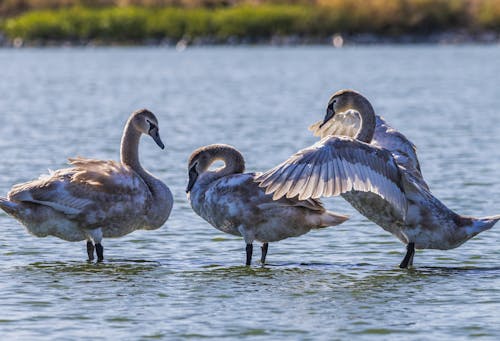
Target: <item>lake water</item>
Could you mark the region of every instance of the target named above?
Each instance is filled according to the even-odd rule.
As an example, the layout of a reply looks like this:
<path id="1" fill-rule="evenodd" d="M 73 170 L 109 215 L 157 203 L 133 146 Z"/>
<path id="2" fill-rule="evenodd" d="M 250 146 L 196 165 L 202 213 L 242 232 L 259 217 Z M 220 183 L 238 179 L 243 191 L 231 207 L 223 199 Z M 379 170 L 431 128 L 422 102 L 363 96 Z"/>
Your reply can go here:
<path id="1" fill-rule="evenodd" d="M 65 167 L 67 157 L 78 155 L 117 160 L 122 127 L 131 112 L 145 106 L 158 115 L 166 152 L 159 149 L 150 138 L 143 138 L 140 150 L 144 166 L 167 183 L 177 200 L 167 225 L 156 231 L 139 231 L 120 239 L 104 239 L 105 263 L 87 264 L 84 242 L 68 243 L 52 237 L 41 239 L 30 236 L 18 222 L 0 211 L 0 334 L 5 339 L 141 338 L 286 339 L 469 339 L 500 339 L 500 225 L 449 251 L 417 250 L 414 269 L 402 270 L 397 267 L 405 252 L 405 245 L 357 213 L 340 198 L 324 199 L 328 209 L 351 215 L 351 220 L 340 226 L 311 232 L 304 236 L 270 244 L 267 266 L 260 267 L 255 256 L 252 268 L 243 267 L 245 255 L 243 240 L 217 231 L 192 212 L 185 195 L 187 158 L 196 147 L 212 143 L 227 143 L 236 146 L 245 155 L 248 171 L 265 171 L 315 140 L 306 127 L 323 117 L 330 94 L 341 88 L 354 88 L 368 96 L 376 110 L 417 145 L 423 172 L 435 195 L 459 213 L 478 216 L 500 214 L 500 46 L 439 47 L 435 46 L 370 47 L 335 49 L 324 47 L 278 48 L 249 47 L 233 48 L 195 48 L 179 53 L 171 49 L 155 48 L 0 50 L 0 193 L 5 194 L 13 184 L 36 178 L 47 170 Z"/>

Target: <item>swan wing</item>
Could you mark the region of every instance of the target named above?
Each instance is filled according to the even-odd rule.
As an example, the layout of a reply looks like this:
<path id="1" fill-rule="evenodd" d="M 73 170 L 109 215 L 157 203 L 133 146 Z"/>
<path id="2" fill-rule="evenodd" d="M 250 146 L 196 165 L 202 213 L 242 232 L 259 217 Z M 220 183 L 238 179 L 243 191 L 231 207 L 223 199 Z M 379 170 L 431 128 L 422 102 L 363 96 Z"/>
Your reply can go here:
<path id="1" fill-rule="evenodd" d="M 16 201 L 30 202 L 48 206 L 64 214 L 73 215 L 85 214 L 97 208 L 104 212 L 113 205 L 125 201 L 130 201 L 132 197 L 141 197 L 139 202 L 144 202 L 146 193 L 143 181 L 132 169 L 117 162 L 78 158 L 70 159 L 71 168 L 58 170 L 36 180 L 14 186 L 9 193 L 9 198 Z"/>
<path id="2" fill-rule="evenodd" d="M 29 202 L 47 206 L 65 214 L 72 215 L 76 215 L 82 212 L 86 207 L 92 203 L 88 198 L 75 196 L 68 188 L 68 184 L 70 184 L 74 171 L 68 168 L 51 172 L 47 175 L 40 176 L 40 178 L 29 182 L 15 185 L 8 194 L 10 200 L 22 202 Z"/>
<path id="3" fill-rule="evenodd" d="M 83 185 L 87 186 L 86 188 L 92 191 L 117 194 L 131 194 L 143 189 L 144 182 L 131 168 L 119 162 L 108 160 L 104 160 L 88 159 L 79 157 L 69 159 L 70 164 L 74 167 L 74 172 L 71 183 L 80 185 L 79 188 Z"/>
<path id="4" fill-rule="evenodd" d="M 298 200 L 314 199 L 324 196 L 335 196 L 352 191 L 372 192 L 390 203 L 402 216 L 406 216 L 407 202 L 401 182 L 401 175 L 400 170 L 391 153 L 386 150 L 346 137 L 338 137 L 332 136 L 324 138 L 312 146 L 301 150 L 279 165 L 257 177 L 256 181 L 260 183 L 260 187 L 266 187 L 266 193 L 273 193 L 273 199 L 277 200 L 283 197 L 292 198 L 298 195 Z"/>
<path id="5" fill-rule="evenodd" d="M 417 155 L 417 147 L 401 133 L 388 124 L 383 117 L 376 116 L 376 130 L 371 144 L 378 147 L 388 150 L 394 157 L 395 162 L 407 172 L 411 174 L 413 181 L 417 181 L 419 185 L 428 190 L 428 186 L 425 182 L 422 175 Z"/>
<path id="6" fill-rule="evenodd" d="M 338 113 L 331 119 L 322 126 L 323 121 L 319 121 L 310 126 L 309 130 L 313 132 L 314 136 L 322 138 L 329 136 L 345 136 L 354 137 L 358 131 L 361 123 L 360 117 L 358 112 L 354 110 L 347 110 L 347 111 Z"/>

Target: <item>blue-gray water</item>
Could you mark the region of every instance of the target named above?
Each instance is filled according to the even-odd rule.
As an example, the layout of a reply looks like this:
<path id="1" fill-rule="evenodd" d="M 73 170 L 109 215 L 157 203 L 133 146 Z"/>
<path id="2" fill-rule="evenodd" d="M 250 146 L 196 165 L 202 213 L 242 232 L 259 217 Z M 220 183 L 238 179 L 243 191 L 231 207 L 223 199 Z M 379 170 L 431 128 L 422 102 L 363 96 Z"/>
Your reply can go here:
<path id="1" fill-rule="evenodd" d="M 122 127 L 131 111 L 145 106 L 157 114 L 166 151 L 159 150 L 150 138 L 142 139 L 141 156 L 144 166 L 166 182 L 177 199 L 168 224 L 156 231 L 138 231 L 124 238 L 104 240 L 106 262 L 102 264 L 86 264 L 84 243 L 69 243 L 50 237 L 41 240 L 30 235 L 14 220 L 0 211 L 0 334 L 4 338 L 72 339 L 79 337 L 132 339 L 145 338 L 358 339 L 376 337 L 383 339 L 500 339 L 500 225 L 451 251 L 417 251 L 414 270 L 400 270 L 397 266 L 404 255 L 404 245 L 360 215 L 339 198 L 324 199 L 327 208 L 353 216 L 347 223 L 269 245 L 268 266 L 244 268 L 244 241 L 217 231 L 192 212 L 185 196 L 186 160 L 194 148 L 211 143 L 229 143 L 240 149 L 246 158 L 248 171 L 264 171 L 315 140 L 307 130 L 308 125 L 322 118 L 329 95 L 340 88 L 354 88 L 368 96 L 377 111 L 418 146 L 423 173 L 435 194 L 458 213 L 480 216 L 500 214 L 500 47 L 441 47 L 414 46 L 406 47 L 314 48 L 197 48 L 178 53 L 170 49 L 84 49 L 0 50 L 0 193 L 5 194 L 13 184 L 35 178 L 49 169 L 64 167 L 67 157 L 78 155 L 117 160 Z"/>

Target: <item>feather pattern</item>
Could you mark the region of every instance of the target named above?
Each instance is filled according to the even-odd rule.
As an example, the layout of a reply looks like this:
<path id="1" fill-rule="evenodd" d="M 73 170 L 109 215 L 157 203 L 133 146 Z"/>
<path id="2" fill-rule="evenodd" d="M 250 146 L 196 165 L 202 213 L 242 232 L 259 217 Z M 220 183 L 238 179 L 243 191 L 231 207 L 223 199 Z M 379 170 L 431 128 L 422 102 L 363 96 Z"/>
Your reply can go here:
<path id="1" fill-rule="evenodd" d="M 388 151 L 367 144 L 347 137 L 326 137 L 311 147 L 303 149 L 278 166 L 259 176 L 256 180 L 262 187 L 266 187 L 266 193 L 274 193 L 273 199 L 277 200 L 284 196 L 288 198 L 298 195 L 300 200 L 341 194 L 351 191 L 373 192 L 389 202 L 403 217 L 406 213 L 407 204 L 403 189 L 400 184 L 400 170 Z M 298 166 L 304 170 L 300 172 L 295 171 Z"/>
<path id="2" fill-rule="evenodd" d="M 383 117 L 376 115 L 376 127 L 374 136 L 371 143 L 373 145 L 388 150 L 393 156 L 396 163 L 400 166 L 404 168 L 405 172 L 411 173 L 418 184 L 428 190 L 429 188 L 422 175 L 417 155 L 417 147 L 401 133 L 388 124 Z"/>
<path id="3" fill-rule="evenodd" d="M 319 121 L 313 124 L 308 129 L 313 132 L 314 136 L 322 138 L 329 136 L 348 136 L 353 137 L 359 129 L 361 122 L 360 117 L 358 112 L 354 110 L 345 110 L 347 111 L 336 114 L 332 119 L 326 122 L 322 127 L 323 121 Z"/>
<path id="4" fill-rule="evenodd" d="M 70 163 L 73 167 L 56 171 L 37 180 L 14 186 L 8 194 L 10 200 L 35 203 L 47 206 L 64 214 L 73 215 L 78 215 L 87 221 L 87 228 L 93 228 L 96 219 L 91 219 L 92 216 L 96 216 L 96 205 L 99 205 L 99 211 L 103 211 L 98 216 L 107 214 L 104 212 L 114 212 L 119 215 L 126 214 L 127 209 L 137 214 L 145 209 L 138 210 L 123 204 L 121 210 L 117 210 L 117 203 L 127 203 L 143 206 L 151 200 L 151 194 L 146 184 L 129 166 L 113 161 L 108 161 L 80 158 L 70 159 Z"/>

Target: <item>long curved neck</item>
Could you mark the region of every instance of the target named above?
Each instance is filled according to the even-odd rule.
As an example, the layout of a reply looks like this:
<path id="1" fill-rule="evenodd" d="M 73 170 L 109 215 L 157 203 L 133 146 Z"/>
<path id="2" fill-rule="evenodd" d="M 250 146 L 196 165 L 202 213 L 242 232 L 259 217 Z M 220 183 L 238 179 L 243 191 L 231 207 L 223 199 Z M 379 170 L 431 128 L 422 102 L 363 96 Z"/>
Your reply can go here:
<path id="1" fill-rule="evenodd" d="M 131 168 L 141 177 L 148 187 L 152 195 L 153 204 L 149 207 L 148 218 L 152 227 L 159 227 L 166 221 L 172 207 L 172 194 L 166 185 L 161 181 L 143 168 L 140 163 L 138 154 L 139 148 L 139 142 L 142 134 L 135 128 L 130 120 L 126 123 L 121 142 L 121 148 L 120 152 L 121 162 Z"/>
<path id="2" fill-rule="evenodd" d="M 160 180 L 144 169 L 140 163 L 138 154 L 139 150 L 139 142 L 142 134 L 135 128 L 130 120 L 126 123 L 121 142 L 121 148 L 120 152 L 121 162 L 131 168 L 142 178 L 149 188 L 154 198 L 158 193 L 158 186 L 165 186 Z"/>
<path id="3" fill-rule="evenodd" d="M 205 172 L 205 182 L 211 182 L 223 177 L 233 174 L 242 173 L 245 171 L 245 164 L 244 159 L 240 152 L 234 149 L 223 146 L 219 146 L 210 151 L 212 163 L 219 160 L 224 162 L 224 166 L 213 171 L 209 171 Z"/>
<path id="4" fill-rule="evenodd" d="M 139 148 L 139 144 L 141 133 L 135 128 L 130 119 L 126 125 L 122 136 L 120 154 L 121 162 L 126 165 L 130 167 L 137 173 L 141 176 L 146 175 L 146 177 L 150 174 L 143 169 L 140 163 L 138 155 Z"/>
<path id="5" fill-rule="evenodd" d="M 368 100 L 362 96 L 360 95 L 355 97 L 351 106 L 351 109 L 355 110 L 359 113 L 361 122 L 360 127 L 355 137 L 356 139 L 366 143 L 370 143 L 374 135 L 376 126 L 376 119 L 374 110 L 372 106 Z"/>

